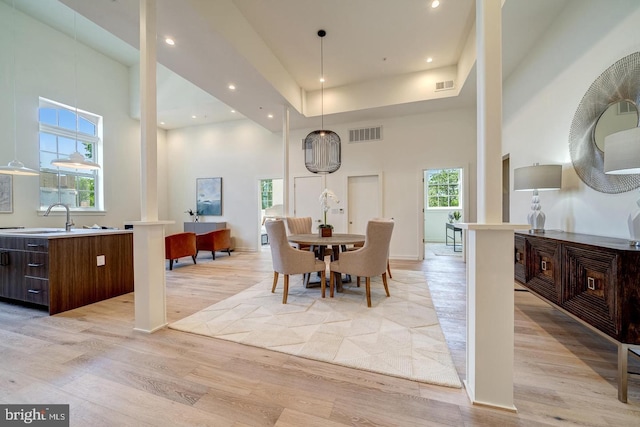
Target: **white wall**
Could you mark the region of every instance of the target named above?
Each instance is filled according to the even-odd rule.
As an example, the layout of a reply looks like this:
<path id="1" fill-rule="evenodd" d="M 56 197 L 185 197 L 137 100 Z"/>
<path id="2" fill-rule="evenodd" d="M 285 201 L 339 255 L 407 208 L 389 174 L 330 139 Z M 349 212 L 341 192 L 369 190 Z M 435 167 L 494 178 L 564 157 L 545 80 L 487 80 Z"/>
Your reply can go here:
<path id="1" fill-rule="evenodd" d="M 620 194 L 606 194 L 595 191 L 581 181 L 572 166 L 569 151 L 568 137 L 573 116 L 584 94 L 595 79 L 606 69 L 624 56 L 640 50 L 640 34 L 637 24 L 640 20 L 640 4 L 637 0 L 593 1 L 573 0 L 506 82 L 504 90 L 504 108 L 503 151 L 509 154 L 512 168 L 530 165 L 535 162 L 563 164 L 563 190 L 541 192 L 541 205 L 548 218 L 545 228 L 624 238 L 628 238 L 626 218 L 638 197 L 638 190 Z M 531 192 L 511 192 L 511 222 L 525 223 L 530 208 Z"/>
<path id="2" fill-rule="evenodd" d="M 383 216 L 395 218 L 396 222 L 391 247 L 391 258 L 416 259 L 421 254 L 422 222 L 422 174 L 424 169 L 450 167 L 464 167 L 466 172 L 475 177 L 475 109 L 464 109 L 420 115 L 394 118 L 381 121 L 353 123 L 345 125 L 333 126 L 325 121 L 326 126 L 340 135 L 343 140 L 342 151 L 342 167 L 335 173 L 326 176 L 326 186 L 335 192 L 345 210 L 348 205 L 346 198 L 347 179 L 349 175 L 382 173 L 384 191 Z M 168 175 L 170 201 L 170 219 L 177 221 L 171 231 L 181 231 L 183 221 L 189 220 L 184 211 L 194 207 L 196 178 L 222 176 L 223 180 L 223 215 L 219 217 L 206 217 L 206 221 L 226 221 L 232 230 L 238 250 L 257 250 L 259 243 L 259 227 L 258 182 L 259 178 L 282 177 L 282 135 L 271 133 L 249 121 L 240 121 L 168 131 L 167 139 Z M 290 131 L 290 177 L 312 175 L 305 169 L 301 141 L 312 129 Z M 348 129 L 371 125 L 384 125 L 384 141 L 347 144 Z M 346 231 L 348 213 L 327 217 L 339 233 Z M 475 185 L 470 191 L 469 212 L 475 212 Z"/>
<path id="3" fill-rule="evenodd" d="M 92 215 L 71 213 L 77 226 L 95 224 L 122 227 L 125 221 L 140 219 L 140 124 L 129 117 L 129 79 L 127 67 L 79 43 L 75 45 L 73 39 L 16 11 L 15 32 L 15 49 L 17 116 L 18 158 L 28 167 L 39 168 L 38 115 L 39 96 L 74 106 L 77 98 L 77 108 L 104 116 L 104 184 L 106 212 Z M 6 164 L 13 159 L 13 39 L 12 8 L 0 1 L 0 163 Z M 0 226 L 59 227 L 65 222 L 60 216 L 41 217 L 38 213 L 39 177 L 14 176 L 14 214 L 0 214 Z M 74 77 L 74 52 L 77 48 L 77 81 Z M 166 204 L 166 193 L 159 196 L 160 203 Z M 165 132 L 159 132 L 159 142 L 163 141 Z"/>

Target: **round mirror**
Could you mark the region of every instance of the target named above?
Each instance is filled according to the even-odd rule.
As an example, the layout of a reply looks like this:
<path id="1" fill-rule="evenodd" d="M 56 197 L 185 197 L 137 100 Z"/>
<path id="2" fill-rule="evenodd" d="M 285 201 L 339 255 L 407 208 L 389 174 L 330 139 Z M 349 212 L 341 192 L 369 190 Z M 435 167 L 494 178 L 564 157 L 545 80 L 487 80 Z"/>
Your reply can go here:
<path id="1" fill-rule="evenodd" d="M 637 126 L 640 101 L 640 52 L 635 52 L 621 59 L 608 68 L 592 83 L 579 104 L 572 121 L 569 136 L 569 151 L 574 169 L 579 178 L 587 185 L 597 191 L 610 194 L 626 192 L 640 187 L 640 174 L 614 175 L 604 173 L 604 136 L 613 133 L 611 129 L 622 130 Z M 618 119 L 629 121 L 619 129 Z M 609 116 L 613 116 L 612 124 L 609 124 Z M 603 129 L 596 130 L 596 126 Z"/>
<path id="2" fill-rule="evenodd" d="M 604 113 L 600 117 L 597 122 L 594 133 L 594 142 L 596 146 L 600 151 L 604 152 L 604 139 L 606 136 L 616 132 L 633 128 L 638 126 L 638 111 L 636 106 L 632 102 L 625 100 L 621 100 L 608 106 Z"/>

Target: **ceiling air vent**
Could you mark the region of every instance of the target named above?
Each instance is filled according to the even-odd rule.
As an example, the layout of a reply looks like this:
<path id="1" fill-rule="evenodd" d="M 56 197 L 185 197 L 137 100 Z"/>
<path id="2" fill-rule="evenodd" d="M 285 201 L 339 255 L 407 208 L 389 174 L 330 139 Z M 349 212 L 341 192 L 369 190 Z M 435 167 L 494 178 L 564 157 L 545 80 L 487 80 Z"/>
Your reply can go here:
<path id="1" fill-rule="evenodd" d="M 446 80 L 448 81 L 436 82 L 436 86 L 435 90 L 438 91 L 446 90 L 450 90 L 454 88 L 454 81 L 452 80 Z"/>
<path id="2" fill-rule="evenodd" d="M 357 129 L 353 129 L 349 130 L 349 143 L 353 143 L 360 142 L 380 140 L 382 139 L 382 126 L 377 126 L 375 127 L 369 127 Z"/>

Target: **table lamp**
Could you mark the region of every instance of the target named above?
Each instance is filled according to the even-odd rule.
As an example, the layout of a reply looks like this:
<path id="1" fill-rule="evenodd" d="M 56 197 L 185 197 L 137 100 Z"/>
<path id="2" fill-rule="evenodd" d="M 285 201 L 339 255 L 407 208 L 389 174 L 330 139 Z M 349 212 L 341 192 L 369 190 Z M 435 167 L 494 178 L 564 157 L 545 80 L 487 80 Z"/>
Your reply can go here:
<path id="1" fill-rule="evenodd" d="M 540 165 L 536 162 L 535 165 L 514 169 L 514 191 L 533 191 L 531 206 L 531 211 L 528 215 L 527 219 L 530 226 L 530 232 L 535 233 L 544 233 L 544 227 L 546 216 L 542 211 L 539 199 L 539 191 L 544 190 L 556 190 L 561 188 L 562 174 L 562 165 Z"/>
<path id="2" fill-rule="evenodd" d="M 604 164 L 604 171 L 606 174 L 619 175 L 640 174 L 640 127 L 636 127 L 631 129 L 618 132 L 606 136 L 604 140 L 605 147 Z M 629 214 L 628 221 L 628 225 L 631 245 L 640 246 L 640 199 L 635 203 L 639 206 Z"/>

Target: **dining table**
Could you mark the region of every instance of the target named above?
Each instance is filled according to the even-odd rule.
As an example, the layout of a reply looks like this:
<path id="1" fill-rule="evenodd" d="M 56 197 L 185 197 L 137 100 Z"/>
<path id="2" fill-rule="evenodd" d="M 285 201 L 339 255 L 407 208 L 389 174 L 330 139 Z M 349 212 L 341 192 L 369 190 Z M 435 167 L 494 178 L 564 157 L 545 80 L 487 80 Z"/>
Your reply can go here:
<path id="1" fill-rule="evenodd" d="M 347 245 L 361 244 L 365 242 L 365 235 L 344 233 L 333 233 L 332 236 L 326 237 L 319 236 L 319 233 L 310 233 L 308 234 L 293 234 L 288 236 L 288 242 L 304 245 L 309 245 L 309 250 L 317 254 L 318 259 L 324 260 L 326 250 L 327 246 L 332 248 L 333 260 L 339 260 L 339 255 L 341 250 L 343 251 L 347 250 Z M 342 292 L 342 277 L 336 279 L 336 292 Z M 313 287 L 318 286 L 320 282 L 306 282 L 305 287 Z"/>

